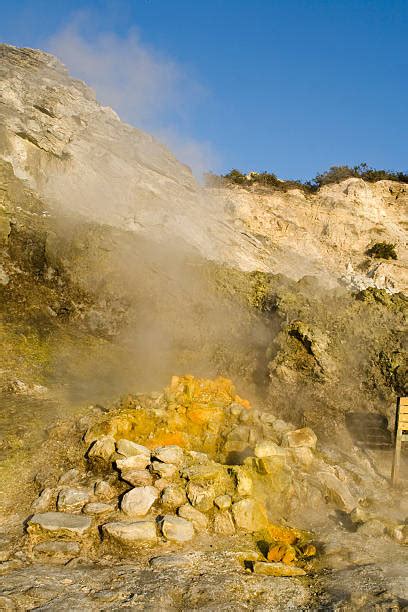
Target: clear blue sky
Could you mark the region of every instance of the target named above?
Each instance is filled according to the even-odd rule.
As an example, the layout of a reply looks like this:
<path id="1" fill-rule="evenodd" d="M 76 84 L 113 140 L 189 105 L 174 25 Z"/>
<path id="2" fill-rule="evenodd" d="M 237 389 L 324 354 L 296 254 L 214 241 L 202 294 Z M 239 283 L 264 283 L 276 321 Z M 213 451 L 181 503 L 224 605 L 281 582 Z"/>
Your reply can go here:
<path id="1" fill-rule="evenodd" d="M 88 20 L 82 24 L 83 36 L 91 39 L 101 32 L 114 32 L 119 38 L 127 36 L 129 28 L 136 27 L 144 44 L 181 65 L 205 90 L 202 101 L 195 100 L 186 120 L 181 120 L 176 113 L 169 120 L 177 130 L 177 121 L 183 121 L 181 129 L 194 139 L 211 143 L 218 156 L 214 169 L 223 171 L 232 168 L 275 171 L 281 177 L 308 178 L 333 164 L 354 164 L 362 161 L 379 168 L 408 170 L 408 0 L 68 0 L 0 0 L 0 40 L 20 46 L 47 47 L 49 39 L 68 24 L 77 11 L 87 10 Z"/>

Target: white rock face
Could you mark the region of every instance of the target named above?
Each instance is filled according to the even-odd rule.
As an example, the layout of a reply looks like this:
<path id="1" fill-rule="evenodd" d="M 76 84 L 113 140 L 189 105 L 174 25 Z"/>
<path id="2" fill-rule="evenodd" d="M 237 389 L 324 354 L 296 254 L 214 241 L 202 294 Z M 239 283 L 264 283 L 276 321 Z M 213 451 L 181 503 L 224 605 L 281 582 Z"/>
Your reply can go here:
<path id="1" fill-rule="evenodd" d="M 309 275 L 317 276 L 323 286 L 335 286 L 339 283 L 356 291 L 372 285 L 392 292 L 408 290 L 408 253 L 405 246 L 407 241 L 408 185 L 386 180 L 368 184 L 361 179 L 351 178 L 336 184 L 327 185 L 314 194 L 305 195 L 297 189 L 286 192 L 271 190 L 255 192 L 239 188 L 212 188 L 212 195 L 228 212 L 236 227 L 256 237 L 269 252 L 268 264 L 274 273 L 281 273 L 296 280 Z M 367 259 L 365 252 L 368 247 L 381 240 L 395 244 L 399 260 L 374 260 L 368 272 L 355 272 Z"/>
<path id="2" fill-rule="evenodd" d="M 135 487 L 123 496 L 121 504 L 121 510 L 127 515 L 131 517 L 145 516 L 159 496 L 158 490 L 152 486 Z"/>
<path id="3" fill-rule="evenodd" d="M 200 251 L 206 258 L 239 261 L 240 266 L 248 269 L 257 267 L 258 253 L 264 249 L 254 247 L 250 240 L 230 225 L 223 211 L 195 181 L 189 168 L 177 161 L 170 151 L 151 136 L 123 123 L 112 109 L 99 105 L 92 90 L 83 83 L 70 77 L 65 68 L 55 57 L 41 51 L 0 45 L 1 80 L 0 85 L 0 155 L 12 163 L 16 175 L 29 181 L 30 186 L 61 212 L 84 216 L 90 220 L 139 233 L 165 243 L 171 237 L 177 237 Z"/>

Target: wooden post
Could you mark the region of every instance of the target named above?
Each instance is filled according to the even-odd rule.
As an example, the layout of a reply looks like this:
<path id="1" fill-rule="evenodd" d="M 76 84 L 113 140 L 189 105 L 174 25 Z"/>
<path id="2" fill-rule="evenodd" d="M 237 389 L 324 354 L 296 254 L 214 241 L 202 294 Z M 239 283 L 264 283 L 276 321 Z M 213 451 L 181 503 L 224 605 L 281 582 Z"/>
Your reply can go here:
<path id="1" fill-rule="evenodd" d="M 401 453 L 401 447 L 402 441 L 408 440 L 408 435 L 403 433 L 408 430 L 408 397 L 402 397 L 397 399 L 397 403 L 395 425 L 394 435 L 395 445 L 393 459 L 391 478 L 393 487 L 397 485 L 399 480 L 400 459 Z"/>

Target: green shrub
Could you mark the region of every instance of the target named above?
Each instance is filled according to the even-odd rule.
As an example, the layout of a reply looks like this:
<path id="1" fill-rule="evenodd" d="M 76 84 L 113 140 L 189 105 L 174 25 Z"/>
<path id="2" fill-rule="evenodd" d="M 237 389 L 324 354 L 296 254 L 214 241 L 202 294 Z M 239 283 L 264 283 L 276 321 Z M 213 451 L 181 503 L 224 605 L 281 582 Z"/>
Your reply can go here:
<path id="1" fill-rule="evenodd" d="M 325 172 L 316 175 L 316 177 L 310 181 L 286 180 L 279 179 L 274 173 L 264 171 L 262 172 L 251 172 L 247 174 L 235 169 L 224 175 L 218 175 L 211 173 L 205 174 L 205 181 L 208 186 L 224 186 L 234 184 L 246 187 L 271 187 L 278 190 L 285 191 L 292 189 L 300 189 L 306 193 L 312 193 L 318 190 L 322 186 L 340 182 L 348 178 L 360 178 L 369 182 L 375 182 L 381 180 L 390 180 L 404 183 L 408 183 L 408 173 L 384 170 L 378 170 L 370 167 L 364 163 L 351 167 L 346 165 L 338 166 L 333 166 Z"/>
<path id="2" fill-rule="evenodd" d="M 326 184 L 337 183 L 348 178 L 361 178 L 369 182 L 375 182 L 381 180 L 390 180 L 399 182 L 408 183 L 408 175 L 407 173 L 384 170 L 377 170 L 370 167 L 365 163 L 361 163 L 353 167 L 345 166 L 333 166 L 327 171 L 321 174 L 319 174 L 313 179 L 312 184 L 315 184 L 318 188 Z"/>
<path id="3" fill-rule="evenodd" d="M 366 251 L 366 254 L 373 258 L 386 259 L 390 259 L 397 260 L 397 255 L 395 249 L 395 244 L 384 242 L 376 243 Z"/>

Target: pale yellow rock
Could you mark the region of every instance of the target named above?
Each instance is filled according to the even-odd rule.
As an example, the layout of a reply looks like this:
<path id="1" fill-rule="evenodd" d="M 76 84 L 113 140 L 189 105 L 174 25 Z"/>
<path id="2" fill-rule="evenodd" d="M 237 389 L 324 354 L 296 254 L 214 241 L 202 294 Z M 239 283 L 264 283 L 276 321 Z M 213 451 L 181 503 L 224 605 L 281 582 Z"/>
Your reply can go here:
<path id="1" fill-rule="evenodd" d="M 226 510 L 220 511 L 215 513 L 214 518 L 214 532 L 219 534 L 228 536 L 235 534 L 235 527 L 233 519 L 230 511 Z"/>
<path id="2" fill-rule="evenodd" d="M 247 498 L 234 503 L 232 507 L 233 517 L 238 528 L 251 533 L 267 528 L 268 522 L 266 511 L 264 505 L 260 502 L 251 498 Z"/>
<path id="3" fill-rule="evenodd" d="M 317 437 L 313 430 L 307 427 L 293 431 L 287 432 L 283 437 L 282 441 L 282 445 L 292 448 L 303 447 L 311 448 L 315 448 L 317 441 Z"/>
<path id="4" fill-rule="evenodd" d="M 283 563 L 271 563 L 259 561 L 255 561 L 253 568 L 254 573 L 262 575 L 281 577 L 286 577 L 301 576 L 306 575 L 306 572 L 301 568 L 294 566 L 289 566 Z"/>

